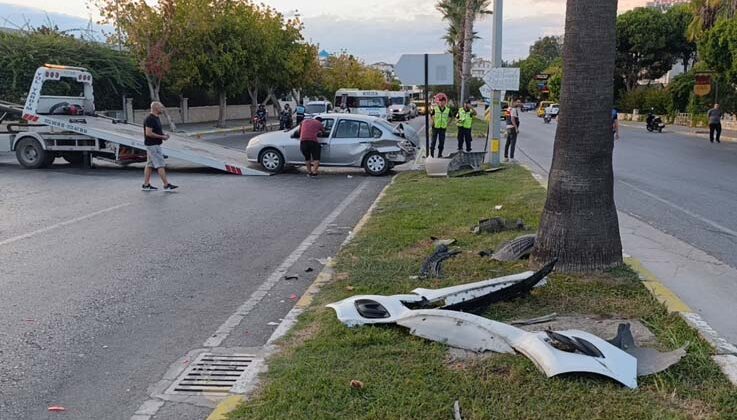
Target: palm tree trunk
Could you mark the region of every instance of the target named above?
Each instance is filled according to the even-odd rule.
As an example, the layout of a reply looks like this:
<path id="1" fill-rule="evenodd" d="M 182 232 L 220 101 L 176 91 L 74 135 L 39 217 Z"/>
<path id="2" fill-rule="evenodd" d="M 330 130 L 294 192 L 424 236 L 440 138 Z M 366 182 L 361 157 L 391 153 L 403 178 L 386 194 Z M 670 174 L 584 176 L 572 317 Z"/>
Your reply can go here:
<path id="1" fill-rule="evenodd" d="M 227 100 L 227 96 L 225 91 L 219 91 L 219 101 L 218 118 L 217 127 L 221 128 L 225 127 L 226 116 Z"/>
<path id="2" fill-rule="evenodd" d="M 474 7 L 475 2 L 471 0 L 466 0 L 464 23 L 463 30 L 464 44 L 463 52 L 461 88 L 460 100 L 458 106 L 462 106 L 463 102 L 468 98 L 470 89 L 469 84 L 471 76 L 471 64 L 473 35 L 473 26 L 475 14 Z"/>
<path id="3" fill-rule="evenodd" d="M 557 128 L 547 199 L 543 212 L 535 248 L 531 260 L 531 265 L 539 265 L 559 257 L 558 270 L 568 272 L 587 272 L 604 270 L 622 264 L 622 250 L 616 209 L 613 194 L 613 172 L 612 163 L 613 141 L 611 115 L 613 100 L 613 81 L 615 54 L 617 0 L 567 0 L 567 6 L 563 57 L 564 65 L 561 98 L 561 111 Z"/>

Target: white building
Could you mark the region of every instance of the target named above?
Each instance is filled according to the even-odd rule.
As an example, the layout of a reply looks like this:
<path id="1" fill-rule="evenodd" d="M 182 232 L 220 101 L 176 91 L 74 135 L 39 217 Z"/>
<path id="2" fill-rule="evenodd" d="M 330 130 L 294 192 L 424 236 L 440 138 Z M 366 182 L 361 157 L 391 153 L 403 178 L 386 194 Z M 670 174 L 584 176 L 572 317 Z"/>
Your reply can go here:
<path id="1" fill-rule="evenodd" d="M 492 69 L 492 63 L 490 60 L 486 60 L 482 58 L 474 58 L 472 61 L 471 76 L 475 78 L 481 78 Z"/>
<path id="2" fill-rule="evenodd" d="M 383 62 L 378 62 L 370 65 L 369 67 L 380 71 L 384 74 L 386 80 L 389 81 L 393 80 L 395 78 L 394 65 L 389 63 Z"/>
<path id="3" fill-rule="evenodd" d="M 666 10 L 676 5 L 682 4 L 686 4 L 690 3 L 690 0 L 655 0 L 653 1 L 649 1 L 646 5 L 646 7 L 651 8 L 657 8 L 662 10 Z"/>

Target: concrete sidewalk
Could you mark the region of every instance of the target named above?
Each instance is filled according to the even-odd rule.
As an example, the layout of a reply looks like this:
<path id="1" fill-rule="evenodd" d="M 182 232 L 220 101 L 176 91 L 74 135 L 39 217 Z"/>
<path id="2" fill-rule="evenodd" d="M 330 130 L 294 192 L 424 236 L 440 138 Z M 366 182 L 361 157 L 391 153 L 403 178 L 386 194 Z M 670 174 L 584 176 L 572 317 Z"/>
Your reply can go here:
<path id="1" fill-rule="evenodd" d="M 666 125 L 664 132 L 665 134 L 669 132 L 697 137 L 708 140 L 709 136 L 709 131 L 708 127 L 690 127 L 675 125 Z M 737 130 L 729 130 L 723 129 L 721 135 L 720 140 L 726 142 L 737 142 Z M 646 129 L 646 124 L 642 122 L 624 121 L 620 121 L 620 124 L 625 127 Z"/>

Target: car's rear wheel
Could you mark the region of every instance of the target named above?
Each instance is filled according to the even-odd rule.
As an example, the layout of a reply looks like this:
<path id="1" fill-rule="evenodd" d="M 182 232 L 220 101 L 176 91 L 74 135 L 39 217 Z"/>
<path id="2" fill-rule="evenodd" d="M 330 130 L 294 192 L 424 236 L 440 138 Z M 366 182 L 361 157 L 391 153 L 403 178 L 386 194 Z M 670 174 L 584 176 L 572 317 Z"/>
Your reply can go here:
<path id="1" fill-rule="evenodd" d="M 276 149 L 272 148 L 267 148 L 260 153 L 259 158 L 259 162 L 264 169 L 269 172 L 274 173 L 280 173 L 284 169 L 285 163 L 284 157 L 281 152 Z"/>
<path id="2" fill-rule="evenodd" d="M 386 157 L 381 154 L 377 152 L 371 152 L 365 157 L 363 166 L 365 171 L 372 176 L 381 176 L 387 173 L 390 168 L 390 164 Z"/>

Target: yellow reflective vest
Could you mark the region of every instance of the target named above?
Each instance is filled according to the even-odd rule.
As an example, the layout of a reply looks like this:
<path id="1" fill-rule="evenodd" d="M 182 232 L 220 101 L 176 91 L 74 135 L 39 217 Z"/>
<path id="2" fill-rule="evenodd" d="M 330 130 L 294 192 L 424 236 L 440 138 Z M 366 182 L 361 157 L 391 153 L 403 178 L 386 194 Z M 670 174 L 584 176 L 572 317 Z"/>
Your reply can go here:
<path id="1" fill-rule="evenodd" d="M 463 128 L 472 128 L 473 118 L 475 114 L 475 110 L 471 109 L 467 111 L 463 108 L 460 108 L 458 112 L 458 125 Z"/>
<path id="2" fill-rule="evenodd" d="M 434 115 L 433 113 L 434 123 L 434 128 L 443 129 L 447 128 L 450 116 L 450 108 L 447 106 L 441 111 L 439 106 L 433 106 Z"/>

